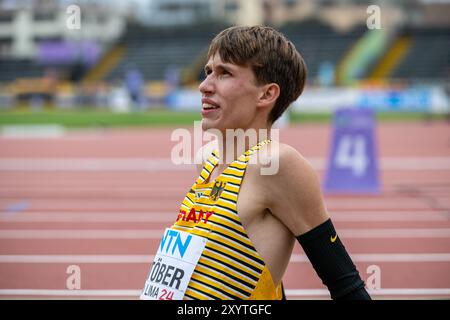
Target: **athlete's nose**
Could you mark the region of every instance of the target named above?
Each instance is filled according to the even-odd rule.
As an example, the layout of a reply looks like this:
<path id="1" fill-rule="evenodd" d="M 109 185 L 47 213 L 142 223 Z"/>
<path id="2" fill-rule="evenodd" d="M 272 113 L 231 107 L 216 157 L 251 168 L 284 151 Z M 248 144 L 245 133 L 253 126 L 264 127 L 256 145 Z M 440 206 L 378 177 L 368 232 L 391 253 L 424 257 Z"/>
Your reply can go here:
<path id="1" fill-rule="evenodd" d="M 206 76 L 204 80 L 200 83 L 199 88 L 200 92 L 203 94 L 210 94 L 214 92 L 214 86 L 213 81 L 211 78 L 213 77 Z"/>

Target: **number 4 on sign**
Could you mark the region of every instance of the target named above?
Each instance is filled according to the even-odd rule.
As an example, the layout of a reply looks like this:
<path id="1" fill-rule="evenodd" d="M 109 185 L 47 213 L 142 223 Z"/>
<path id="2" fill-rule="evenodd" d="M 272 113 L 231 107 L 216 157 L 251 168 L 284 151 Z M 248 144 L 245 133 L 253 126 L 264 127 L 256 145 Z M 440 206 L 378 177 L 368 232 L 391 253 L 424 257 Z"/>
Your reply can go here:
<path id="1" fill-rule="evenodd" d="M 369 193 L 379 193 L 379 178 L 377 154 L 377 146 L 375 134 L 375 119 L 372 111 L 368 110 L 355 109 L 355 108 L 336 110 L 333 121 L 333 134 L 324 186 L 324 191 L 328 193 L 350 193 L 354 194 Z"/>
<path id="2" fill-rule="evenodd" d="M 369 163 L 369 159 L 366 152 L 366 145 L 365 141 L 364 136 L 360 135 L 350 136 L 352 135 L 344 135 L 340 140 L 337 149 L 335 160 L 335 164 L 337 168 L 343 168 L 351 169 L 353 174 L 358 177 L 364 176 Z"/>

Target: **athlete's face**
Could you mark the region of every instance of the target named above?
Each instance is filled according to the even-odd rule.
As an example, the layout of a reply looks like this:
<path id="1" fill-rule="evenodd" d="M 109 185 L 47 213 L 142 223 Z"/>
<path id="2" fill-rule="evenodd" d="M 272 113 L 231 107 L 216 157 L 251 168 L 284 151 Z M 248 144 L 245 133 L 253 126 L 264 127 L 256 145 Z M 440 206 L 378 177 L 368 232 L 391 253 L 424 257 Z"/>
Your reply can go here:
<path id="1" fill-rule="evenodd" d="M 217 129 L 223 132 L 227 129 L 232 129 L 241 128 L 245 130 L 251 127 L 256 115 L 258 96 L 260 93 L 260 89 L 257 85 L 253 71 L 248 67 L 223 62 L 219 54 L 217 54 L 210 58 L 205 67 L 206 79 L 200 84 L 199 89 L 202 94 L 202 130 Z"/>

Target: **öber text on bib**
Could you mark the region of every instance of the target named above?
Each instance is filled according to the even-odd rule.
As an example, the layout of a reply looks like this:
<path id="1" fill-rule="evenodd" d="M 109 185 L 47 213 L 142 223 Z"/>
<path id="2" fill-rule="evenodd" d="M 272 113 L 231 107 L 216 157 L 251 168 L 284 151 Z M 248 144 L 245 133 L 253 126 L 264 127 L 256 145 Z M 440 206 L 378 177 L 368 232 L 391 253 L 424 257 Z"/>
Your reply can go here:
<path id="1" fill-rule="evenodd" d="M 187 287 L 194 270 L 206 244 L 206 239 L 192 234 L 167 228 L 164 233 L 160 245 L 156 254 L 148 277 L 145 283 L 145 286 L 140 298 L 147 300 L 182 300 Z"/>

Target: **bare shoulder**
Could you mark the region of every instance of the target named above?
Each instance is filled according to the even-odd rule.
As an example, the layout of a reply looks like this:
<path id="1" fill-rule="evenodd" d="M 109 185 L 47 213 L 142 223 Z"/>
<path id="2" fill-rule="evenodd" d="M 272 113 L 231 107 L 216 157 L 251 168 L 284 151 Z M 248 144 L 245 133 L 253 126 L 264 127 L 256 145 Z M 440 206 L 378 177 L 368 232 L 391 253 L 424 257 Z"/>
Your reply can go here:
<path id="1" fill-rule="evenodd" d="M 267 190 L 269 210 L 297 235 L 306 231 L 324 221 L 328 216 L 326 212 L 322 196 L 319 179 L 312 165 L 294 148 L 289 145 L 275 142 L 270 147 L 270 152 L 266 152 L 271 161 L 278 161 L 278 170 L 271 175 L 261 175 L 261 180 Z"/>
<path id="2" fill-rule="evenodd" d="M 291 178 L 296 177 L 301 178 L 296 182 L 305 185 L 303 186 L 308 186 L 308 184 L 318 182 L 317 176 L 315 170 L 307 159 L 298 151 L 294 148 L 286 144 L 279 144 L 280 178 L 285 179 L 289 177 Z"/>
<path id="3" fill-rule="evenodd" d="M 272 179 L 281 183 L 287 180 L 292 180 L 294 177 L 299 179 L 294 179 L 296 183 L 300 183 L 306 186 L 310 183 L 315 183 L 317 180 L 316 172 L 308 160 L 297 150 L 291 146 L 286 144 L 275 141 L 267 145 L 268 150 L 261 150 L 267 152 L 261 152 L 261 163 L 278 164 L 278 169 L 270 174 L 267 175 L 269 179 Z"/>

